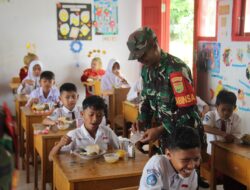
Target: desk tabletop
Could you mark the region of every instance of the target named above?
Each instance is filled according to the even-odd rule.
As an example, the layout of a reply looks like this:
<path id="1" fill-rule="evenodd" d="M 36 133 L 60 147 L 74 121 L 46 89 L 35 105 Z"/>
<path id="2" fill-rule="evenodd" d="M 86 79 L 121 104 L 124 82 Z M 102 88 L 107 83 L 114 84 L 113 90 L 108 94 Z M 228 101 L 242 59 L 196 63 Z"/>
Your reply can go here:
<path id="1" fill-rule="evenodd" d="M 53 159 L 54 164 L 58 165 L 60 167 L 61 171 L 69 181 L 73 182 L 82 181 L 90 181 L 119 178 L 123 177 L 136 176 L 141 175 L 144 167 L 149 158 L 148 159 L 148 155 L 140 153 L 141 152 L 136 152 L 136 158 L 130 158 L 126 161 L 124 160 L 120 160 L 114 164 L 106 163 L 103 157 L 96 159 L 89 160 L 85 160 L 73 154 L 68 153 L 55 155 Z"/>
<path id="2" fill-rule="evenodd" d="M 227 143 L 218 141 L 215 141 L 211 142 L 212 144 L 229 151 L 241 156 L 246 157 L 244 158 L 250 159 L 250 146 L 248 145 L 241 144 L 237 143 Z"/>
<path id="3" fill-rule="evenodd" d="M 15 94 L 15 100 L 19 102 L 24 102 L 28 101 L 28 97 L 25 95 L 21 94 L 17 94 L 16 96 Z"/>
<path id="4" fill-rule="evenodd" d="M 73 127 L 68 128 L 70 129 L 64 130 L 60 130 L 55 126 L 51 126 L 49 132 L 48 130 L 48 134 L 38 134 L 35 136 L 39 136 L 44 139 L 49 138 L 57 138 L 61 136 L 65 135 L 71 130 L 76 129 Z M 36 123 L 32 125 L 33 127 L 34 132 L 36 130 L 44 130 L 47 126 L 44 125 L 40 123 Z"/>
<path id="5" fill-rule="evenodd" d="M 29 107 L 24 106 L 20 108 L 22 109 L 21 110 L 23 114 L 27 116 L 40 117 L 45 117 L 51 114 L 51 110 L 50 112 L 42 112 L 44 113 L 39 112 L 35 112 Z"/>

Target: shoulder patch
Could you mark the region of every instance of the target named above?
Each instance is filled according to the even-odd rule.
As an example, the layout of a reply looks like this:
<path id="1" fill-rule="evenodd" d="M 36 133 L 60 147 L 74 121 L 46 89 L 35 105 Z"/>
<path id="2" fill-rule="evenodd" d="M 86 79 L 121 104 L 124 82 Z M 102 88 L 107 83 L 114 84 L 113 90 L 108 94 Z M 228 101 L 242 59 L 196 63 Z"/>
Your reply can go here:
<path id="1" fill-rule="evenodd" d="M 212 118 L 208 115 L 205 115 L 204 121 L 206 121 L 206 122 L 210 120 Z"/>
<path id="2" fill-rule="evenodd" d="M 151 174 L 147 177 L 146 181 L 148 185 L 152 186 L 156 185 L 157 181 L 157 178 L 155 174 Z"/>

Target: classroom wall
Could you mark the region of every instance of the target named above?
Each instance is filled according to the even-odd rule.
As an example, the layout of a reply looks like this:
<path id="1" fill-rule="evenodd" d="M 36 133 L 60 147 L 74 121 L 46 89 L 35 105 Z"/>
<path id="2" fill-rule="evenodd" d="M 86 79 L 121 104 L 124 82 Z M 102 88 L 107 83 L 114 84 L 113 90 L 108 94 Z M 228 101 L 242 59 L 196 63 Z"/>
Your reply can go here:
<path id="1" fill-rule="evenodd" d="M 211 69 L 211 63 L 208 64 L 208 71 L 204 71 L 204 66 L 198 73 L 198 94 L 204 99 L 211 104 L 215 104 L 215 99 L 218 92 L 221 88 L 224 88 L 231 91 L 235 93 L 238 99 L 237 102 L 237 108 L 236 112 L 241 116 L 242 121 L 241 125 L 244 133 L 250 133 L 250 127 L 248 123 L 250 112 L 250 81 L 248 77 L 247 79 L 246 72 L 250 64 L 250 42 L 240 42 L 232 41 L 231 37 L 232 17 L 232 10 L 233 0 L 219 0 L 219 7 L 225 6 L 229 5 L 229 10 L 228 14 L 227 11 L 223 14 L 219 13 L 218 20 L 218 41 L 213 46 L 213 54 L 216 58 L 216 52 L 220 54 L 218 60 L 214 59 L 213 66 Z M 223 55 L 226 49 L 230 49 L 229 61 L 228 63 L 223 59 Z M 243 98 L 238 92 L 239 89 L 244 91 Z M 214 48 L 219 47 L 220 44 L 219 52 L 215 51 Z M 201 55 L 201 50 L 198 55 Z"/>
<path id="2" fill-rule="evenodd" d="M 116 58 L 120 60 L 122 73 L 130 84 L 134 83 L 139 76 L 140 69 L 140 64 L 135 61 L 128 61 L 129 52 L 126 45 L 127 38 L 131 32 L 141 26 L 141 0 L 118 0 L 118 18 L 119 30 L 118 35 L 107 36 L 95 35 L 92 30 L 92 41 L 83 41 L 83 50 L 77 55 L 70 51 L 70 41 L 61 41 L 57 40 L 57 30 L 56 3 L 61 2 L 84 3 L 92 3 L 92 20 L 93 18 L 93 0 L 66 0 L 57 1 L 55 0 L 5 0 L 0 2 L 0 21 L 1 25 L 0 36 L 0 105 L 3 101 L 7 101 L 10 106 L 14 114 L 14 98 L 8 84 L 13 76 L 17 76 L 21 67 L 23 66 L 23 58 L 27 53 L 26 45 L 28 42 L 36 44 L 36 51 L 39 57 L 44 64 L 44 69 L 54 71 L 56 78 L 56 82 L 58 86 L 65 82 L 72 82 L 76 84 L 79 90 L 80 96 L 79 105 L 85 96 L 85 92 L 83 87 L 80 82 L 80 77 L 84 69 L 89 67 L 91 59 L 87 56 L 89 51 L 96 49 L 106 50 L 106 54 L 101 56 L 103 63 L 105 69 L 110 58 Z M 80 63 L 80 67 L 76 67 L 76 62 Z"/>

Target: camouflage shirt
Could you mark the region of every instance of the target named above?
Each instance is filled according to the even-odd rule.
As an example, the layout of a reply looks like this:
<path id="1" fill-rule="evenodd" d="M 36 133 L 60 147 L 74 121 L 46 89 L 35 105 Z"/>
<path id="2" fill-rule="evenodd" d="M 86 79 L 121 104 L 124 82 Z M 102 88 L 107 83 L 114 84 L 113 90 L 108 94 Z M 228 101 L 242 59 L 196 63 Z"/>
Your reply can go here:
<path id="1" fill-rule="evenodd" d="M 144 66 L 141 74 L 143 81 L 143 89 L 141 95 L 141 99 L 139 115 L 139 121 L 144 123 L 144 128 L 151 128 L 151 122 L 153 117 L 157 125 L 162 125 L 170 134 L 172 128 L 178 126 L 186 125 L 190 125 L 190 121 L 192 121 L 191 126 L 196 126 L 201 125 L 201 120 L 197 110 L 197 105 L 184 108 L 177 108 L 175 98 L 172 87 L 170 83 L 169 74 L 173 72 L 181 72 L 186 79 L 192 84 L 192 78 L 190 70 L 186 64 L 178 58 L 171 55 L 162 51 L 161 54 L 161 59 L 159 65 L 155 67 L 151 68 Z"/>

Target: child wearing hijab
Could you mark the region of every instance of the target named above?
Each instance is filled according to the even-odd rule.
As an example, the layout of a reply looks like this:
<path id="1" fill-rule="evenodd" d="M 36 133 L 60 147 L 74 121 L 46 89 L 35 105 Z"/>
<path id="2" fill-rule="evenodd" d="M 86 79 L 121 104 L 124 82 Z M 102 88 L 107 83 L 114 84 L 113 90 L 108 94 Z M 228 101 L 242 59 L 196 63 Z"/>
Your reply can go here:
<path id="1" fill-rule="evenodd" d="M 25 66 L 20 69 L 19 73 L 19 77 L 21 81 L 28 75 L 28 69 L 31 62 L 35 60 L 38 60 L 38 56 L 32 53 L 28 53 L 24 58 L 24 60 L 23 58 L 24 64 Z"/>
<path id="2" fill-rule="evenodd" d="M 114 88 L 121 88 L 123 84 L 124 85 L 128 85 L 127 81 L 124 79 L 120 73 L 120 63 L 119 61 L 115 59 L 111 59 L 109 62 L 105 75 L 102 77 L 101 82 L 101 90 L 103 91 L 112 90 Z"/>
<path id="3" fill-rule="evenodd" d="M 97 57 L 96 57 L 92 59 L 91 64 L 91 68 L 84 70 L 84 71 L 81 77 L 81 81 L 83 82 L 96 80 L 100 80 L 103 75 L 105 74 L 105 70 L 102 69 L 102 62 L 101 58 Z M 86 88 L 86 97 L 87 97 L 91 95 L 90 91 L 93 89 L 90 89 Z"/>
<path id="4" fill-rule="evenodd" d="M 41 73 L 43 69 L 43 65 L 41 61 L 36 60 L 31 62 L 29 67 L 28 74 L 22 81 L 22 82 L 18 88 L 17 91 L 18 94 L 28 94 L 28 96 L 31 92 L 33 90 L 39 87 L 40 87 L 39 81 Z"/>

